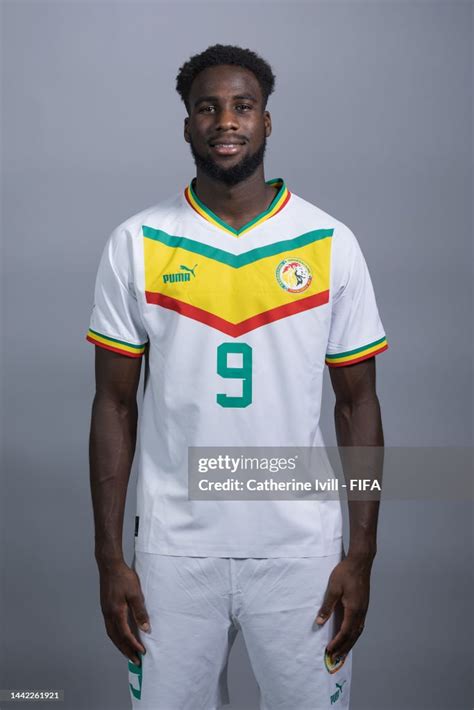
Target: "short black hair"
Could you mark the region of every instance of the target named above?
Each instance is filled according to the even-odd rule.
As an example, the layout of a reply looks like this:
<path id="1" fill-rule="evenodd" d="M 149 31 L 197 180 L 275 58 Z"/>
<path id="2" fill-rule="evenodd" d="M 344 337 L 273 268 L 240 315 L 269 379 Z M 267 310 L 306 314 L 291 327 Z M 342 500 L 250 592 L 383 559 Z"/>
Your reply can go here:
<path id="1" fill-rule="evenodd" d="M 192 83 L 200 72 L 209 67 L 224 65 L 235 65 L 250 70 L 255 76 L 259 83 L 262 93 L 265 107 L 269 96 L 274 91 L 275 79 L 271 66 L 265 60 L 252 50 L 230 45 L 214 44 L 202 52 L 193 56 L 180 67 L 176 80 L 176 89 L 189 113 L 189 105 L 188 101 Z"/>

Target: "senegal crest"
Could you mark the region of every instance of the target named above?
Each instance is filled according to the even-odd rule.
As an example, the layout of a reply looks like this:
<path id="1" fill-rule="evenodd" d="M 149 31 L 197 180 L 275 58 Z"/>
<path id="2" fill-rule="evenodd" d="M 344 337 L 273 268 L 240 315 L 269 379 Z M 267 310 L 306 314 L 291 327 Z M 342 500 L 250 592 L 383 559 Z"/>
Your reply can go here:
<path id="1" fill-rule="evenodd" d="M 308 265 L 300 259 L 290 257 L 280 262 L 277 267 L 276 272 L 276 277 L 279 284 L 284 290 L 293 293 L 299 293 L 304 291 L 310 286 L 312 279 L 311 271 Z"/>

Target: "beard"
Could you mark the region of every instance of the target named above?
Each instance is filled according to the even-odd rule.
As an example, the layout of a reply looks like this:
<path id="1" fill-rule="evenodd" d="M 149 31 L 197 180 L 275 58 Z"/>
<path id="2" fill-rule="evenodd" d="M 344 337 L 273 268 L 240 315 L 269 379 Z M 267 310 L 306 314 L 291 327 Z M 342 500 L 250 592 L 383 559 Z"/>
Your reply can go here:
<path id="1" fill-rule="evenodd" d="M 202 155 L 198 153 L 191 139 L 189 143 L 193 158 L 197 168 L 198 168 L 210 178 L 230 186 L 236 185 L 251 176 L 261 164 L 263 160 L 266 148 L 266 138 L 265 135 L 259 148 L 252 154 L 243 158 L 233 166 L 228 168 L 224 168 L 216 164 L 212 157 Z"/>

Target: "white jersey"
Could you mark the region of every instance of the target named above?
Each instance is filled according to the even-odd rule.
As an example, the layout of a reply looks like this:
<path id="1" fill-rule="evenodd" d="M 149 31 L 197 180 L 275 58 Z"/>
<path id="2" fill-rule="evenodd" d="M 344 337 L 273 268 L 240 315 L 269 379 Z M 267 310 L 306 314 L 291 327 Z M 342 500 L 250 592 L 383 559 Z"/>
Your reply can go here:
<path id="1" fill-rule="evenodd" d="M 269 208 L 239 230 L 232 229 L 198 199 L 191 182 L 183 192 L 125 220 L 109 236 L 98 269 L 88 340 L 96 345 L 132 357 L 146 356 L 145 390 L 139 428 L 136 550 L 153 553 L 194 556 L 267 557 L 323 556 L 340 552 L 342 540 L 341 506 L 339 500 L 188 500 L 188 447 L 324 446 L 319 426 L 324 368 L 351 365 L 388 348 L 366 263 L 353 233 L 347 226 L 309 202 L 290 192 L 282 179 L 268 181 L 277 191 Z"/>

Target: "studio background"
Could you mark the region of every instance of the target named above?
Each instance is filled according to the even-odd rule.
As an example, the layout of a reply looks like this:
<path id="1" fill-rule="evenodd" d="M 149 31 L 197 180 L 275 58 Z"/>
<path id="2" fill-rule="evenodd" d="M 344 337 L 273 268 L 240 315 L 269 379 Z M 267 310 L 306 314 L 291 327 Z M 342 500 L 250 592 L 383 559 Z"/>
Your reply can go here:
<path id="1" fill-rule="evenodd" d="M 194 174 L 194 163 L 181 135 L 185 110 L 173 86 L 179 66 L 193 54 L 218 41 L 253 48 L 271 63 L 278 81 L 268 104 L 274 123 L 266 154 L 266 179 L 283 176 L 291 190 L 346 223 L 355 233 L 367 259 L 390 348 L 377 358 L 377 380 L 387 446 L 469 446 L 472 434 L 472 4 L 467 2 L 226 2 L 21 2 L 2 3 L 2 268 L 3 272 L 2 363 L 3 469 L 1 491 L 2 622 L 0 688 L 65 689 L 64 710 L 127 710 L 129 706 L 126 661 L 107 638 L 100 609 L 88 475 L 88 436 L 94 385 L 94 348 L 85 341 L 99 256 L 112 229 L 127 217 L 184 188 Z M 373 568 L 371 602 L 364 634 L 355 647 L 352 710 L 464 710 L 473 706 L 469 683 L 472 640 L 471 508 L 467 502 L 391 502 L 382 505 L 379 529 L 379 551 Z M 229 680 L 233 710 L 258 710 L 258 692 L 240 634 L 231 654 Z M 334 444 L 333 395 L 326 373 L 322 426 L 328 444 Z M 126 510 L 125 543 L 129 563 L 133 550 L 134 471 Z"/>

